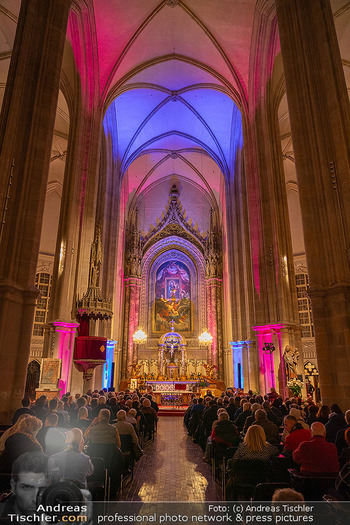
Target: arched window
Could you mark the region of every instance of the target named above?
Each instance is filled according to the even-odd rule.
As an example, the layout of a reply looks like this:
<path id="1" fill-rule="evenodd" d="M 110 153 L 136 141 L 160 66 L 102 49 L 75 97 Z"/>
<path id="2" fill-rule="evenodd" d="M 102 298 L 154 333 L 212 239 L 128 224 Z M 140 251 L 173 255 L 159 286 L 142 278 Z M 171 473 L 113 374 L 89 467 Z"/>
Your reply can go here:
<path id="1" fill-rule="evenodd" d="M 40 292 L 40 296 L 38 297 L 36 306 L 33 331 L 33 336 L 43 336 L 44 332 L 44 325 L 46 324 L 50 298 L 52 281 L 52 276 L 48 273 L 37 273 L 35 283 Z"/>
<path id="2" fill-rule="evenodd" d="M 314 337 L 314 329 L 313 325 L 312 316 L 311 303 L 307 291 L 309 282 L 308 279 L 308 275 L 305 273 L 299 273 L 295 275 L 296 281 L 297 294 L 299 317 L 300 323 L 302 327 L 302 337 Z"/>

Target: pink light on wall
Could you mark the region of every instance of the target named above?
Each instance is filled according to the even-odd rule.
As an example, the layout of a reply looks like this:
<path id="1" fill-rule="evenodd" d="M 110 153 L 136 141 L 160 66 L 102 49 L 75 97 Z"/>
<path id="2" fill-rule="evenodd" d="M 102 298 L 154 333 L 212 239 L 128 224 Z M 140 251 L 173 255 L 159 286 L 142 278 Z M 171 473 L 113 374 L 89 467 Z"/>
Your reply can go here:
<path id="1" fill-rule="evenodd" d="M 282 323 L 276 323 L 274 324 L 270 324 L 252 327 L 256 334 L 258 345 L 259 371 L 259 387 L 262 393 L 268 392 L 272 386 L 275 388 L 278 382 L 279 387 L 283 389 L 283 377 L 281 382 L 279 367 L 283 358 L 281 353 L 282 343 L 282 332 L 288 327 Z M 271 343 L 275 346 L 275 350 L 272 354 L 262 351 L 266 343 Z"/>
<path id="2" fill-rule="evenodd" d="M 54 324 L 56 334 L 55 349 L 55 357 L 61 360 L 61 375 L 59 383 L 60 396 L 67 391 L 67 388 L 69 388 L 74 346 L 74 342 L 78 326 L 79 328 L 79 323 L 73 321 L 71 322 L 56 321 L 52 323 Z"/>
<path id="3" fill-rule="evenodd" d="M 279 325 L 265 325 L 261 326 L 256 326 L 251 328 L 256 332 L 258 345 L 259 373 L 259 385 L 261 394 L 267 393 L 272 387 L 276 387 L 274 364 L 272 354 L 266 353 L 262 350 L 266 343 L 274 343 L 273 338 L 277 328 L 278 332 L 280 327 Z"/>

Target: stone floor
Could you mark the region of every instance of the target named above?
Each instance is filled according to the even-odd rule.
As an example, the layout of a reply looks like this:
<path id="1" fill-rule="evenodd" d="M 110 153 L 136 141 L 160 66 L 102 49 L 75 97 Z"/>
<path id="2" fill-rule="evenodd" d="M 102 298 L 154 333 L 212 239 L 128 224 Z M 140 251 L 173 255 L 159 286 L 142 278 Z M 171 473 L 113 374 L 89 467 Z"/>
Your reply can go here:
<path id="1" fill-rule="evenodd" d="M 145 446 L 144 455 L 135 466 L 134 473 L 134 480 L 126 484 L 119 499 L 123 501 L 142 501 L 146 502 L 159 501 L 217 501 L 221 499 L 219 486 L 211 479 L 211 466 L 203 461 L 203 453 L 199 445 L 193 444 L 192 438 L 188 436 L 181 417 L 161 417 L 158 423 L 158 429 L 156 433 L 154 442 Z"/>

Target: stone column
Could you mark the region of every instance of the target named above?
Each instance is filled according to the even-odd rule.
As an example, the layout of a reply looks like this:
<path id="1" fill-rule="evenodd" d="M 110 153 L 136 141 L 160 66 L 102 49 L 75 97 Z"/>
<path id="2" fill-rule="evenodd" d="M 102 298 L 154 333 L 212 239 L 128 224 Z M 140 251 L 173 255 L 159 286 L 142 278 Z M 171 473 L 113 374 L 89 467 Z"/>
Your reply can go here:
<path id="1" fill-rule="evenodd" d="M 233 362 L 234 378 L 234 386 L 237 388 L 243 388 L 246 393 L 250 388 L 254 391 L 258 391 L 258 376 L 257 372 L 258 368 L 255 345 L 253 341 L 248 340 L 246 341 L 235 341 L 230 343 L 232 351 L 231 352 L 232 357 L 231 368 Z M 239 384 L 238 371 L 238 367 L 239 363 L 241 367 L 241 380 Z"/>
<path id="2" fill-rule="evenodd" d="M 258 365 L 257 352 L 256 348 L 255 341 L 250 340 L 246 340 L 243 349 L 243 375 L 245 384 L 249 386 L 249 388 L 255 392 L 259 390 L 258 385 Z"/>
<path id="3" fill-rule="evenodd" d="M 231 344 L 230 347 L 223 350 L 224 362 L 224 380 L 226 384 L 226 387 L 233 386 L 234 382 L 233 367 L 232 365 L 233 361 L 233 354 Z"/>
<path id="4" fill-rule="evenodd" d="M 243 363 L 242 352 L 244 341 L 236 341 L 228 343 L 231 345 L 233 358 L 234 385 L 235 388 L 245 388 L 243 377 Z"/>
<path id="5" fill-rule="evenodd" d="M 141 279 L 134 277 L 125 278 L 125 288 L 126 292 L 125 305 L 125 320 L 124 337 L 123 360 L 123 377 L 130 377 L 130 365 L 137 362 L 137 345 L 134 344 L 133 339 L 133 335 L 138 328 L 140 295 L 141 285 Z"/>
<path id="6" fill-rule="evenodd" d="M 349 101 L 331 8 L 329 0 L 315 0 L 307 2 L 300 0 L 275 0 L 284 69 L 299 192 L 309 278 L 322 401 L 327 404 L 336 401 L 345 409 L 350 403 L 350 295 L 349 238 L 350 224 L 350 157 L 349 153 L 350 115 Z"/>
<path id="7" fill-rule="evenodd" d="M 0 261 L 0 365 L 6 373 L 0 387 L 1 407 L 0 421 L 8 421 L 13 410 L 18 407 L 23 396 L 37 291 L 34 286 L 48 173 L 53 132 L 58 96 L 60 75 L 67 23 L 71 0 L 22 0 L 21 7 L 2 109 L 0 127 L 0 171 L 2 175 L 0 186 L 0 208 L 1 218 L 0 241 L 0 253 L 5 254 Z"/>
<path id="8" fill-rule="evenodd" d="M 62 360 L 61 369 L 61 374 L 59 382 L 59 388 L 62 394 L 70 390 L 70 385 L 71 371 L 73 363 L 74 343 L 77 332 L 77 328 L 79 327 L 79 323 L 75 322 L 69 322 L 71 323 L 57 321 L 53 323 L 54 330 L 51 331 L 51 335 L 53 347 L 53 352 L 52 357 L 60 359 Z"/>
<path id="9" fill-rule="evenodd" d="M 121 377 L 122 356 L 122 352 L 120 348 L 115 348 L 114 353 L 114 378 L 113 387 L 114 385 L 116 391 L 120 390 L 119 389 L 119 385 Z"/>
<path id="10" fill-rule="evenodd" d="M 252 327 L 256 334 L 258 346 L 258 350 L 259 388 L 259 393 L 262 395 L 269 392 L 270 388 L 274 387 L 277 391 L 283 395 L 287 395 L 286 385 L 285 368 L 283 354 L 286 345 L 290 345 L 294 348 L 298 345 L 300 356 L 299 361 L 300 365 L 299 368 L 302 375 L 303 360 L 301 346 L 300 331 L 300 327 L 295 326 L 287 323 L 278 323 Z M 271 343 L 275 346 L 275 350 L 271 354 L 263 351 L 263 348 L 267 343 Z"/>
<path id="11" fill-rule="evenodd" d="M 210 359 L 208 364 L 218 366 L 218 377 L 221 378 L 223 370 L 222 355 L 222 330 L 221 326 L 222 322 L 221 315 L 221 279 L 215 278 L 208 278 L 206 282 L 207 324 L 209 333 L 214 337 L 211 346 L 211 352 Z"/>

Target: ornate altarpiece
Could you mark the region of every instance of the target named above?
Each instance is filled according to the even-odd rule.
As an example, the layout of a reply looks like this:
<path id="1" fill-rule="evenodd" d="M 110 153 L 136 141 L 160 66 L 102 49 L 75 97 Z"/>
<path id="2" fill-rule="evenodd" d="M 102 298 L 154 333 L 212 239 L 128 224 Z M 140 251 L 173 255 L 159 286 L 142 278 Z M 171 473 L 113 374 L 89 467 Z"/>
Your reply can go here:
<path id="1" fill-rule="evenodd" d="M 221 231 L 216 222 L 213 210 L 211 212 L 209 232 L 202 233 L 192 225 L 192 220 L 188 219 L 180 201 L 178 188 L 174 184 L 170 191 L 168 203 L 160 221 L 142 237 L 140 233 L 137 208 L 131 215 L 126 230 L 125 261 L 125 296 L 122 377 L 130 377 L 132 366 L 146 359 L 153 363 L 158 359 L 158 342 L 161 331 L 169 332 L 171 317 L 173 312 L 176 331 L 186 337 L 189 364 L 197 359 L 218 366 L 220 378 L 222 374 L 222 342 L 221 293 L 222 270 L 221 257 Z M 133 343 L 132 336 L 138 326 L 142 326 L 148 336 L 146 348 L 138 350 Z M 199 347 L 198 336 L 206 328 L 213 334 L 213 343 L 209 351 Z M 167 324 L 161 325 L 159 313 L 161 299 L 169 307 L 163 311 Z"/>

